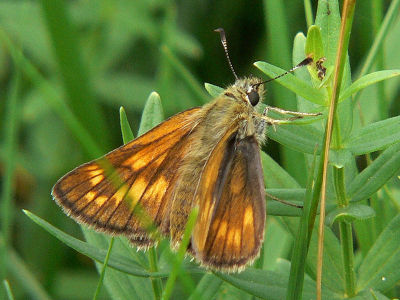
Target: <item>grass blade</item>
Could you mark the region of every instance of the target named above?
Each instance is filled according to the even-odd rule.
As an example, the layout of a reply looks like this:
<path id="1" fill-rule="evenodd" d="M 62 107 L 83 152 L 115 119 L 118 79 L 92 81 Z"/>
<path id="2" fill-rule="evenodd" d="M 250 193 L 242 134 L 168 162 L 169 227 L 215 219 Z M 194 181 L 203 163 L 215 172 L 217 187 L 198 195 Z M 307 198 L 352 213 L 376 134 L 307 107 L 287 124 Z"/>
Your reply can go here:
<path id="1" fill-rule="evenodd" d="M 70 107 L 76 117 L 101 145 L 104 149 L 109 143 L 109 138 L 105 121 L 99 106 L 96 102 L 90 87 L 88 72 L 84 65 L 86 65 L 81 56 L 77 35 L 73 28 L 67 12 L 67 2 L 60 0 L 41 0 L 42 5 L 43 15 L 46 22 L 62 78 L 68 101 Z"/>
<path id="2" fill-rule="evenodd" d="M 3 162 L 5 170 L 5 175 L 2 179 L 1 200 L 0 205 L 1 227 L 0 237 L 3 240 L 0 247 L 0 265 L 5 267 L 0 268 L 0 280 L 1 282 L 7 278 L 7 258 L 8 248 L 10 244 L 11 232 L 13 220 L 12 220 L 14 208 L 13 200 L 14 196 L 14 178 L 16 159 L 17 147 L 17 137 L 19 126 L 19 114 L 20 106 L 18 102 L 19 98 L 21 79 L 20 71 L 16 67 L 11 83 L 8 98 L 5 109 L 5 120 L 6 128 L 4 131 L 4 152 L 5 158 Z M 0 293 L 4 293 L 1 288 Z"/>

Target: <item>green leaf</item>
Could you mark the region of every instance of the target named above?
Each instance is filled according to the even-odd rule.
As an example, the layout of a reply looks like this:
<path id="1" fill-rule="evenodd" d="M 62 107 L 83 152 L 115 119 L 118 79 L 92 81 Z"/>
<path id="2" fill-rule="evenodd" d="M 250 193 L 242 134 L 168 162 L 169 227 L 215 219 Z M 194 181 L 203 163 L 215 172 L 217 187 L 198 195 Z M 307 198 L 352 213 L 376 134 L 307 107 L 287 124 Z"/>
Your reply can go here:
<path id="1" fill-rule="evenodd" d="M 143 111 L 141 120 L 139 128 L 138 135 L 139 136 L 148 131 L 160 123 L 164 120 L 163 110 L 162 108 L 160 96 L 156 92 L 152 92 L 148 98 Z"/>
<path id="2" fill-rule="evenodd" d="M 11 289 L 11 287 L 8 281 L 6 279 L 4 280 L 3 281 L 3 285 L 7 295 L 8 299 L 9 300 L 13 300 L 15 299 Z"/>
<path id="3" fill-rule="evenodd" d="M 195 290 L 192 294 L 188 299 L 189 300 L 195 300 L 199 298 L 200 296 L 200 299 L 213 299 L 217 298 L 217 294 L 223 281 L 219 278 L 217 277 L 213 274 L 205 274 L 201 279 L 197 285 Z"/>
<path id="4" fill-rule="evenodd" d="M 103 262 L 107 253 L 107 248 L 99 248 L 93 245 L 75 238 L 63 232 L 44 220 L 30 212 L 26 210 L 22 211 L 33 221 L 52 235 L 67 245 L 80 253 L 89 257 L 98 262 Z M 142 266 L 131 259 L 117 254 L 111 254 L 108 264 L 108 266 L 127 274 L 142 277 L 166 277 L 170 273 L 166 272 L 151 273 L 143 269 Z"/>
<path id="5" fill-rule="evenodd" d="M 290 234 L 282 223 L 278 218 L 271 217 L 267 216 L 265 232 L 264 236 L 265 236 L 264 242 L 261 251 L 260 256 L 260 260 L 256 260 L 256 265 L 260 269 L 273 271 L 282 270 L 280 263 L 282 261 L 281 257 L 287 257 L 292 250 L 292 238 Z"/>
<path id="6" fill-rule="evenodd" d="M 268 128 L 267 136 L 283 145 L 295 150 L 304 153 L 313 154 L 316 150 L 318 155 L 321 150 L 322 132 L 313 126 L 309 125 L 282 125 L 276 127 L 275 131 L 273 127 Z"/>
<path id="7" fill-rule="evenodd" d="M 389 298 L 382 294 L 378 291 L 371 289 L 367 289 L 369 290 L 364 290 L 359 292 L 356 296 L 348 299 L 355 300 L 390 300 Z"/>
<path id="8" fill-rule="evenodd" d="M 304 188 L 268 188 L 267 190 L 266 188 L 266 193 L 274 196 L 278 198 L 283 199 L 287 201 L 296 201 L 303 202 L 304 200 L 305 195 L 306 191 Z"/>
<path id="9" fill-rule="evenodd" d="M 152 299 L 152 292 L 150 280 L 141 276 L 131 276 L 131 274 L 122 273 L 118 270 L 114 270 L 110 264 L 111 258 L 108 263 L 108 268 L 105 274 L 104 283 L 108 291 L 112 298 L 121 299 L 133 298 L 142 299 Z M 124 257 L 123 261 L 126 261 L 125 257 L 136 260 L 144 253 L 132 251 L 126 240 L 115 238 L 114 237 L 113 252 L 112 256 L 117 255 L 120 257 Z M 98 249 L 103 249 L 105 254 L 110 242 L 110 238 L 102 234 L 93 231 L 81 226 L 85 238 L 90 245 L 94 245 Z M 104 263 L 95 261 L 95 265 L 98 272 L 100 273 Z M 147 268 L 147 266 L 142 266 L 138 269 L 144 271 L 144 267 Z"/>
<path id="10" fill-rule="evenodd" d="M 352 133 L 350 137 L 344 142 L 344 147 L 355 155 L 359 155 L 368 153 L 383 149 L 387 147 L 400 141 L 400 116 L 391 118 L 370 124 Z"/>
<path id="11" fill-rule="evenodd" d="M 245 291 L 250 294 L 260 298 L 272 300 L 277 299 L 285 299 L 288 279 L 288 273 L 283 273 L 257 269 L 249 267 L 244 271 L 238 274 L 232 274 L 230 275 L 222 273 L 213 273 L 218 277 L 240 289 Z M 303 294 L 303 299 L 315 299 L 315 282 L 310 279 L 311 278 L 306 277 Z M 323 299 L 340 299 L 338 296 L 327 289 L 324 289 L 323 294 Z"/>
<path id="12" fill-rule="evenodd" d="M 362 262 L 358 272 L 358 279 L 357 286 L 359 290 L 372 289 L 384 292 L 393 287 L 400 279 L 400 215 L 397 215 L 386 227 L 380 235 Z"/>
<path id="13" fill-rule="evenodd" d="M 287 75 L 280 78 L 275 80 L 276 81 L 296 94 L 311 102 L 321 105 L 326 105 L 327 101 L 327 95 L 325 91 L 313 88 L 311 85 L 304 81 L 291 74 L 287 74 Z M 265 62 L 257 62 L 253 64 L 263 72 L 272 78 L 282 74 L 286 71 Z"/>
<path id="14" fill-rule="evenodd" d="M 345 149 L 332 149 L 331 151 L 330 149 L 329 163 L 337 168 L 343 168 L 346 166 L 350 165 L 352 160 L 353 160 L 353 157 L 351 152 Z"/>
<path id="15" fill-rule="evenodd" d="M 279 199 L 290 202 L 294 204 L 302 206 L 303 205 L 306 191 L 305 189 L 297 188 L 289 189 L 272 188 L 266 190 L 267 196 L 267 214 L 275 216 L 300 216 L 304 213 L 302 208 L 293 207 L 270 198 L 268 195 L 271 195 Z M 330 212 L 336 208 L 336 203 L 328 203 L 326 206 L 326 212 Z M 334 202 L 335 198 L 331 200 Z"/>
<path id="16" fill-rule="evenodd" d="M 316 64 L 318 60 L 324 57 L 324 53 L 321 34 L 320 28 L 316 25 L 312 25 L 308 30 L 305 48 L 305 52 L 307 56 L 311 56 L 313 59 L 313 63 L 309 65 L 307 69 L 308 69 L 310 73 L 313 80 L 314 86 L 318 86 L 321 85 L 321 81 L 318 75 L 318 70 Z M 329 74 L 324 74 L 327 75 L 324 79 L 328 78 Z"/>
<path id="17" fill-rule="evenodd" d="M 341 93 L 338 101 L 340 102 L 351 96 L 361 90 L 375 83 L 391 78 L 395 77 L 400 75 L 400 69 L 396 69 L 398 70 L 387 70 L 374 72 L 369 74 L 365 75 L 357 80 L 353 83 Z"/>
<path id="18" fill-rule="evenodd" d="M 224 89 L 220 87 L 209 83 L 205 83 L 204 86 L 207 91 L 212 97 L 216 97 L 220 95 L 224 90 Z"/>
<path id="19" fill-rule="evenodd" d="M 288 174 L 285 169 L 284 169 L 269 156 L 265 152 L 261 151 L 261 162 L 262 162 L 264 178 L 265 182 L 265 186 L 269 188 L 292 188 L 294 187 L 299 188 L 300 186 L 293 177 Z"/>
<path id="20" fill-rule="evenodd" d="M 304 213 L 303 212 L 302 208 L 290 206 L 288 204 L 282 203 L 281 203 L 273 199 L 268 199 L 268 194 L 267 196 L 267 206 L 266 210 L 268 215 L 275 216 L 286 216 L 291 217 L 296 216 L 300 216 Z M 289 201 L 292 203 L 296 205 L 302 206 L 304 202 L 298 201 Z"/>
<path id="21" fill-rule="evenodd" d="M 318 60 L 324 56 L 324 52 L 322 42 L 320 27 L 315 25 L 311 25 L 313 26 L 310 26 L 307 33 L 307 37 L 305 51 L 306 55 L 308 55 L 313 54 L 314 60 Z"/>
<path id="22" fill-rule="evenodd" d="M 300 216 L 303 212 L 302 208 L 293 207 L 270 198 L 269 195 L 271 195 L 279 199 L 290 202 L 294 204 L 302 206 L 304 201 L 305 193 L 305 189 L 299 189 L 301 188 L 293 189 L 288 188 L 286 189 L 277 188 L 273 189 L 266 189 L 267 197 L 267 214 L 277 216 Z"/>
<path id="23" fill-rule="evenodd" d="M 365 169 L 361 173 L 356 176 L 349 186 L 348 190 L 348 194 L 352 202 L 360 201 L 366 199 L 381 188 L 385 183 L 397 173 L 400 168 L 400 143 L 396 143 L 387 149 Z"/>
<path id="24" fill-rule="evenodd" d="M 120 123 L 121 131 L 123 139 L 124 144 L 125 144 L 134 139 L 134 136 L 128 121 L 125 110 L 123 106 L 121 106 L 120 109 Z"/>
<path id="25" fill-rule="evenodd" d="M 320 0 L 318 3 L 318 7 L 315 20 L 315 24 L 321 28 L 321 33 L 324 50 L 324 54 L 327 59 L 326 64 L 327 66 L 334 65 L 335 61 L 338 42 L 340 29 L 340 25 L 341 19 L 338 2 L 329 0 Z"/>
<path id="26" fill-rule="evenodd" d="M 361 204 L 351 204 L 346 207 L 338 207 L 332 211 L 326 216 L 326 220 L 325 222 L 327 226 L 332 226 L 335 221 L 344 221 L 349 223 L 353 222 L 357 220 L 364 220 L 375 216 L 375 211 L 369 206 Z"/>

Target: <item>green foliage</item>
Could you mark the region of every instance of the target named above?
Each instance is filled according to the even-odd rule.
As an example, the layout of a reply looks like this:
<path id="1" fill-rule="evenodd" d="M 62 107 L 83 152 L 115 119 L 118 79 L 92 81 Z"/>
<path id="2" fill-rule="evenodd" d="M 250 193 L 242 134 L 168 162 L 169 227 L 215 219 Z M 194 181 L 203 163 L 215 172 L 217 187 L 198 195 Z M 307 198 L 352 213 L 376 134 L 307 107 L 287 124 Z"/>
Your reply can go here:
<path id="1" fill-rule="evenodd" d="M 7 1 L 0 4 L 0 75 L 4 101 L 0 102 L 0 165 L 2 186 L 0 252 L 0 298 L 17 299 L 87 299 L 94 296 L 99 275 L 103 270 L 105 280 L 98 282 L 100 292 L 96 299 L 158 299 L 163 298 L 215 299 L 249 299 L 253 296 L 265 299 L 315 299 L 317 259 L 317 228 L 318 215 L 316 187 L 321 178 L 317 169 L 323 152 L 323 135 L 331 98 L 341 14 L 336 0 L 321 0 L 312 8 L 306 0 L 307 33 L 295 33 L 304 27 L 302 1 L 263 1 L 250 8 L 246 1 L 220 3 L 197 1 L 179 3 L 150 1 L 80 1 L 42 0 L 37 2 L 27 1 Z M 240 274 L 209 273 L 184 257 L 184 252 L 172 253 L 167 241 L 161 241 L 157 249 L 138 253 L 125 238 L 116 237 L 104 267 L 111 238 L 81 226 L 82 231 L 62 213 L 50 198 L 51 187 L 61 175 L 89 159 L 98 157 L 121 144 L 121 130 L 124 143 L 144 133 L 178 111 L 203 104 L 220 94 L 224 85 L 233 81 L 217 36 L 211 30 L 223 26 L 227 32 L 231 58 L 239 74 L 255 72 L 262 78 L 277 76 L 311 54 L 317 59 L 325 56 L 326 77 L 320 81 L 315 64 L 278 79 L 267 86 L 266 98 L 282 108 L 310 112 L 322 112 L 322 116 L 300 120 L 268 130 L 269 141 L 261 155 L 267 194 L 305 206 L 302 210 L 267 199 L 267 231 L 259 261 Z M 393 0 L 388 7 L 373 8 L 374 1 L 364 1 L 357 4 L 337 107 L 329 160 L 322 285 L 323 299 L 343 299 L 354 287 L 354 299 L 387 299 L 400 296 L 400 200 L 400 121 L 399 88 L 400 62 L 398 47 L 400 43 L 399 0 Z M 354 262 L 355 283 L 349 274 Z M 273 141 L 283 145 L 280 154 Z M 346 251 L 345 247 L 354 244 L 354 250 Z M 267 33 L 259 29 L 264 21 Z M 74 293 L 74 286 L 86 285 Z M 249 63 L 256 60 L 256 71 Z M 98 272 L 90 265 L 93 260 Z"/>

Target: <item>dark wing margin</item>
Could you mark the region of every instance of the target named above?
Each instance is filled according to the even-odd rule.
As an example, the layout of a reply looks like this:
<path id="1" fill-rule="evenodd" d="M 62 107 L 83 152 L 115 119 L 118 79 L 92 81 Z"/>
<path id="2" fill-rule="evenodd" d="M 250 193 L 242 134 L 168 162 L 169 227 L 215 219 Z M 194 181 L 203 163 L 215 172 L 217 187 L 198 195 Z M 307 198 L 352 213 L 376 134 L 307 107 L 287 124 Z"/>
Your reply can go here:
<path id="1" fill-rule="evenodd" d="M 52 196 L 65 212 L 77 221 L 87 225 L 97 230 L 111 234 L 122 234 L 128 237 L 135 245 L 148 247 L 152 245 L 152 239 L 147 230 L 149 220 L 158 228 L 165 215 L 168 215 L 170 196 L 174 187 L 176 171 L 185 154 L 188 144 L 190 134 L 200 121 L 200 107 L 182 112 L 170 118 L 135 140 L 110 152 L 100 159 L 81 165 L 64 176 L 56 183 L 52 190 Z M 167 234 L 168 228 L 163 228 L 160 230 Z M 145 217 L 139 217 L 138 208 Z M 111 168 L 104 168 L 105 162 Z"/>
<path id="2" fill-rule="evenodd" d="M 209 268 L 229 272 L 239 271 L 254 260 L 259 254 L 263 240 L 266 214 L 265 201 L 265 193 L 259 145 L 253 135 L 237 141 L 235 132 L 228 132 L 221 140 L 212 153 L 202 175 L 197 197 L 199 205 L 199 214 L 192 238 L 190 251 L 201 264 Z"/>

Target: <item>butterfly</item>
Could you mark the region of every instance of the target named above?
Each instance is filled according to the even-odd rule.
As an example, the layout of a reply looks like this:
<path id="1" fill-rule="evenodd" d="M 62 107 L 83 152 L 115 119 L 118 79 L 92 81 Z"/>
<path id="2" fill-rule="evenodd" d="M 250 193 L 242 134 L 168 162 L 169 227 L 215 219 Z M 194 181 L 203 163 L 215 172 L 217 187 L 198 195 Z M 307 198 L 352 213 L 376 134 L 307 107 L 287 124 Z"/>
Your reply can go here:
<path id="1" fill-rule="evenodd" d="M 138 138 L 110 152 L 101 158 L 82 165 L 63 176 L 52 189 L 52 196 L 68 215 L 79 222 L 105 233 L 126 236 L 132 244 L 140 248 L 153 247 L 157 242 L 156 231 L 171 239 L 171 248 L 176 249 L 180 244 L 190 212 L 196 206 L 199 211 L 187 251 L 203 266 L 210 269 L 228 272 L 241 271 L 259 255 L 263 241 L 266 216 L 265 189 L 259 148 L 265 142 L 267 126 L 281 124 L 288 120 L 276 120 L 267 116 L 269 109 L 290 113 L 295 118 L 313 114 L 290 112 L 268 107 L 262 113 L 257 112 L 264 95 L 263 81 L 257 77 L 238 78 L 230 62 L 224 33 L 221 28 L 221 40 L 236 81 L 211 102 L 200 107 L 190 109 L 173 116 Z M 293 69 L 310 63 L 311 59 L 307 58 Z M 150 230 L 150 224 L 158 230 Z"/>

